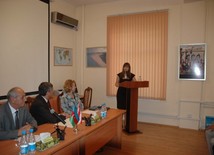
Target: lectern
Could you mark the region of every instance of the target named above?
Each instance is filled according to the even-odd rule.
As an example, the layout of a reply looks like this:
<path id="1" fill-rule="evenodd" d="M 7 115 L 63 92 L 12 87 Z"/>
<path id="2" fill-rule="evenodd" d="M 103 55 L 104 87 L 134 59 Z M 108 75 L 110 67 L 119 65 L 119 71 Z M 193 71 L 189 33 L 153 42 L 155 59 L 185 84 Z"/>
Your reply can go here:
<path id="1" fill-rule="evenodd" d="M 126 101 L 127 108 L 125 109 L 127 110 L 126 115 L 126 131 L 129 133 L 134 133 L 138 132 L 137 127 L 137 123 L 138 105 L 138 88 L 147 87 L 149 87 L 149 81 L 126 81 L 119 84 L 120 88 L 121 87 L 127 88 L 127 92 L 129 88 L 130 90 L 130 101 Z"/>

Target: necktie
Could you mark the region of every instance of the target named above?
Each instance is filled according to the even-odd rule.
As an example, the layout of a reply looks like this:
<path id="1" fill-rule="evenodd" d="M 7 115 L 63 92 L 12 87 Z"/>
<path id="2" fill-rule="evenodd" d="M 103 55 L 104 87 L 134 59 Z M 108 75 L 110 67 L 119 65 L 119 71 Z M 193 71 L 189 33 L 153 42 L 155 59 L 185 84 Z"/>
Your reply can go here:
<path id="1" fill-rule="evenodd" d="M 18 110 L 14 113 L 16 113 L 15 118 L 16 129 L 19 129 L 19 123 Z"/>

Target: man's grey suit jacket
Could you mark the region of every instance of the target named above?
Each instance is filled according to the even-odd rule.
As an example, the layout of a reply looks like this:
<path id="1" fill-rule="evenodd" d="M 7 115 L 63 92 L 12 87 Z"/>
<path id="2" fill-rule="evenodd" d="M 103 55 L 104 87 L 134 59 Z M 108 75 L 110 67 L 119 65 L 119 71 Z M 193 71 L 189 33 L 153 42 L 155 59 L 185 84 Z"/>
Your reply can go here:
<path id="1" fill-rule="evenodd" d="M 0 106 L 0 140 L 9 139 L 14 139 L 18 137 L 18 131 L 15 126 L 11 110 L 10 109 L 9 104 L 7 101 L 6 103 Z M 26 107 L 23 107 L 19 109 L 19 126 L 21 127 L 27 124 L 28 122 L 32 126 L 37 128 L 37 123 L 35 119 L 32 116 L 29 111 Z"/>

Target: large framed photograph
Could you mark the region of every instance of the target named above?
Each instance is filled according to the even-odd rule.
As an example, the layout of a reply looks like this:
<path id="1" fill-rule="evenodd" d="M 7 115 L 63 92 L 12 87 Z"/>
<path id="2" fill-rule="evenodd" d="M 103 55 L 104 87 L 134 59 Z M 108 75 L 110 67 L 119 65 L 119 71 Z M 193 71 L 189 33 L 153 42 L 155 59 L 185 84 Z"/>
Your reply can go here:
<path id="1" fill-rule="evenodd" d="M 86 55 L 87 67 L 106 67 L 106 47 L 90 47 L 92 48 L 87 48 L 86 51 Z"/>
<path id="2" fill-rule="evenodd" d="M 182 80 L 206 80 L 206 44 L 204 43 L 198 43 L 196 44 L 181 44 L 179 47 L 179 60 L 178 78 Z"/>
<path id="3" fill-rule="evenodd" d="M 56 47 L 54 47 L 54 65 L 57 66 L 72 66 L 72 48 Z"/>

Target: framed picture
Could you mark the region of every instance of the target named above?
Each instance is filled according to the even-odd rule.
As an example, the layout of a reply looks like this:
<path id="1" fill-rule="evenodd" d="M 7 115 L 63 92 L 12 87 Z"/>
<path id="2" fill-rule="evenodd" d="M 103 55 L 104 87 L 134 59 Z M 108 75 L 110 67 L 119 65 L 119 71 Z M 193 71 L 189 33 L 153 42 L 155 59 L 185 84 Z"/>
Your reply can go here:
<path id="1" fill-rule="evenodd" d="M 196 44 L 181 44 L 179 47 L 179 62 L 178 60 L 179 65 L 178 74 L 178 78 L 182 80 L 206 80 L 206 44 L 204 43 L 200 43 Z"/>
<path id="2" fill-rule="evenodd" d="M 106 47 L 94 47 L 90 48 L 87 48 L 86 51 L 87 67 L 106 67 Z"/>
<path id="3" fill-rule="evenodd" d="M 72 50 L 71 48 L 55 47 L 54 48 L 54 65 L 57 66 L 72 66 Z"/>

